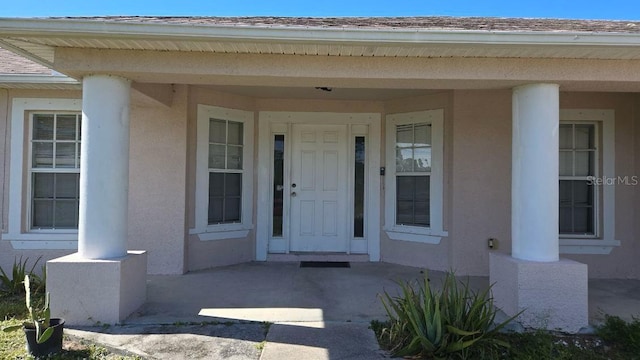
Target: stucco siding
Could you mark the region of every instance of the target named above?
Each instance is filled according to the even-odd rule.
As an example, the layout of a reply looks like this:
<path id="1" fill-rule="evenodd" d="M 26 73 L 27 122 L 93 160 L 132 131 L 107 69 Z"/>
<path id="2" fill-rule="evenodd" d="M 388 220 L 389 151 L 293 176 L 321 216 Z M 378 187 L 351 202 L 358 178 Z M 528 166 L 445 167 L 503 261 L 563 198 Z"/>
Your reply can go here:
<path id="1" fill-rule="evenodd" d="M 485 91 L 455 91 L 453 100 L 452 173 L 452 222 L 450 231 L 451 241 L 450 247 L 451 267 L 460 274 L 479 275 L 488 275 L 490 250 L 487 244 L 488 237 L 498 239 L 496 251 L 507 252 L 511 251 L 511 113 L 511 91 Z"/>
<path id="2" fill-rule="evenodd" d="M 188 237 L 188 270 L 193 271 L 215 267 L 236 264 L 255 260 L 255 248 L 254 233 L 252 230 L 246 238 L 217 240 L 213 241 L 201 241 L 196 234 Z"/>
<path id="3" fill-rule="evenodd" d="M 187 127 L 187 86 L 175 86 L 172 107 L 167 107 L 132 89 L 130 142 L 129 223 L 129 249 L 148 251 L 148 272 L 152 274 L 179 274 L 186 271 L 185 258 L 185 210 Z"/>

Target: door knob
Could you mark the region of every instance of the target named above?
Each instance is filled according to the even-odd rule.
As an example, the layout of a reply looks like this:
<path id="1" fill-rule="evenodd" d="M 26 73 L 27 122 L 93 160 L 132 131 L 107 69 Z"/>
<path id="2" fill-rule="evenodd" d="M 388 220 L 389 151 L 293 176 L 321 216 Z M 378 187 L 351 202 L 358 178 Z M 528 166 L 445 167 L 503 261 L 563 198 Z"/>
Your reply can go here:
<path id="1" fill-rule="evenodd" d="M 297 193 L 296 192 L 292 192 L 291 195 L 292 197 L 296 197 L 297 195 Z"/>

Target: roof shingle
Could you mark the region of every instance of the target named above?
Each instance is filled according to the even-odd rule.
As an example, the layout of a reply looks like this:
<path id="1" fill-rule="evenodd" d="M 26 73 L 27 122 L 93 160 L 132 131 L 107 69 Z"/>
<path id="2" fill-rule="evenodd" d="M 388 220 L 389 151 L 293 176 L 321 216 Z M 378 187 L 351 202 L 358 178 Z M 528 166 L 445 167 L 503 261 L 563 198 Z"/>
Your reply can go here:
<path id="1" fill-rule="evenodd" d="M 499 31 L 543 32 L 576 32 L 599 33 L 640 33 L 640 21 L 548 19 L 522 18 L 472 17 L 456 17 L 440 16 L 418 17 L 272 17 L 265 16 L 259 17 L 168 17 L 146 16 L 100 16 L 96 17 L 54 17 L 48 19 L 80 20 L 114 22 L 169 24 L 203 26 L 245 26 L 268 27 L 295 27 L 328 28 L 411 29 L 434 30 Z"/>
<path id="2" fill-rule="evenodd" d="M 43 74 L 50 75 L 52 74 L 52 70 L 46 67 L 4 49 L 0 48 L 0 74 Z"/>

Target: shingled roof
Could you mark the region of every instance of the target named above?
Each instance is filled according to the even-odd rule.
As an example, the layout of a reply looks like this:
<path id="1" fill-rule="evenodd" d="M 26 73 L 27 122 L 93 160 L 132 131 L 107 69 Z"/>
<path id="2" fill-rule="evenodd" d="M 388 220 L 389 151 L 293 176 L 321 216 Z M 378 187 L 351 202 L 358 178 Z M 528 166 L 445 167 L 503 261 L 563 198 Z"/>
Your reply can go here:
<path id="1" fill-rule="evenodd" d="M 52 74 L 52 70 L 46 67 L 4 49 L 0 48 L 0 74 L 35 74 L 50 75 Z"/>
<path id="2" fill-rule="evenodd" d="M 237 26 L 282 27 L 335 28 L 392 29 L 452 30 L 483 31 L 561 32 L 612 33 L 640 33 L 640 21 L 581 20 L 559 19 L 474 17 L 453 17 L 441 16 L 419 17 L 249 17 L 168 17 L 146 16 L 102 16 L 100 17 L 54 17 L 48 19 L 82 20 L 112 22 L 141 23 L 172 24 L 202 26 Z"/>

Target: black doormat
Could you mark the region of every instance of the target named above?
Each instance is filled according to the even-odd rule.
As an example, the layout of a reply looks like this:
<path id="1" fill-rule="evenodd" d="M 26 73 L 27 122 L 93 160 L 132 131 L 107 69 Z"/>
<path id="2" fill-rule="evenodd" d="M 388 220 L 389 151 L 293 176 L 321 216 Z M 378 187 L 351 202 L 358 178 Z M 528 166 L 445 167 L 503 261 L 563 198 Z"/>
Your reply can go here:
<path id="1" fill-rule="evenodd" d="M 330 261 L 301 261 L 300 263 L 300 267 L 303 268 L 350 268 L 350 263 L 348 262 Z"/>

